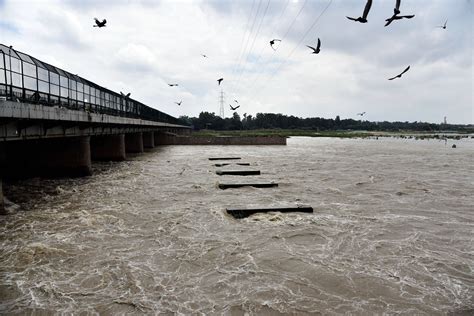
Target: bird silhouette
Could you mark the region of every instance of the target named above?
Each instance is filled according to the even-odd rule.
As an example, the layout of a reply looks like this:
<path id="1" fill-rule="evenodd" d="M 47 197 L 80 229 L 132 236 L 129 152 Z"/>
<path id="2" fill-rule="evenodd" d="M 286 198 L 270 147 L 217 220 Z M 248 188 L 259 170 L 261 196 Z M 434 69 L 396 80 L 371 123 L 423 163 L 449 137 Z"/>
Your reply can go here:
<path id="1" fill-rule="evenodd" d="M 124 94 L 121 90 L 120 93 L 124 98 L 129 98 L 131 94 L 131 93 Z"/>
<path id="2" fill-rule="evenodd" d="M 182 100 L 179 102 L 174 102 L 179 106 L 180 106 L 182 102 Z"/>
<path id="3" fill-rule="evenodd" d="M 396 76 L 388 79 L 389 80 L 393 80 L 397 78 L 401 78 L 403 74 L 407 72 L 410 68 L 410 66 L 408 66 L 403 72 Z"/>
<path id="4" fill-rule="evenodd" d="M 410 19 L 414 17 L 416 15 L 406 15 L 400 16 L 399 14 L 401 13 L 400 8 L 401 0 L 396 0 L 396 2 L 394 10 L 394 14 L 389 18 L 385 20 L 386 22 L 385 27 L 391 24 L 393 21 L 398 20 L 405 18 Z"/>
<path id="5" fill-rule="evenodd" d="M 400 20 L 404 18 L 410 19 L 416 16 L 414 15 L 402 15 L 394 14 L 393 16 L 385 20 L 386 22 L 385 27 L 389 25 L 394 21 L 396 20 Z"/>
<path id="6" fill-rule="evenodd" d="M 101 21 L 100 21 L 96 18 L 94 18 L 96 25 L 93 25 L 93 27 L 98 27 L 100 28 L 105 27 L 107 22 L 106 19 L 104 19 Z"/>
<path id="7" fill-rule="evenodd" d="M 360 112 L 362 113 L 358 113 L 356 114 L 362 116 L 367 112 Z"/>
<path id="8" fill-rule="evenodd" d="M 234 102 L 239 103 L 235 98 L 234 101 Z"/>
<path id="9" fill-rule="evenodd" d="M 208 58 L 208 56 L 204 54 L 201 54 L 202 57 L 207 58 Z"/>
<path id="10" fill-rule="evenodd" d="M 367 17 L 370 10 L 372 4 L 372 0 L 368 0 L 365 6 L 362 17 L 355 18 L 347 16 L 346 17 L 350 20 L 362 23 L 366 23 L 368 22 Z"/>
<path id="11" fill-rule="evenodd" d="M 233 106 L 229 104 L 229 105 L 232 111 L 233 110 L 234 111 L 240 107 L 240 105 L 239 105 L 235 107 L 233 107 Z"/>
<path id="12" fill-rule="evenodd" d="M 446 29 L 447 27 L 447 21 L 449 20 L 446 20 L 443 26 L 438 26 L 436 27 Z"/>
<path id="13" fill-rule="evenodd" d="M 171 83 L 173 84 L 168 83 L 169 86 L 171 87 L 178 86 L 178 84 L 176 83 Z"/>
<path id="14" fill-rule="evenodd" d="M 272 49 L 276 51 L 276 50 L 273 46 L 277 40 L 278 41 L 281 42 L 281 40 L 279 39 L 274 39 L 269 42 Z"/>
<path id="15" fill-rule="evenodd" d="M 319 38 L 318 39 L 317 47 L 315 48 L 311 46 L 307 45 L 306 46 L 311 49 L 313 50 L 312 54 L 319 54 L 320 50 L 321 42 Z"/>
<path id="16" fill-rule="evenodd" d="M 220 83 L 225 79 L 221 78 L 216 81 L 218 81 L 218 85 L 222 84 Z"/>

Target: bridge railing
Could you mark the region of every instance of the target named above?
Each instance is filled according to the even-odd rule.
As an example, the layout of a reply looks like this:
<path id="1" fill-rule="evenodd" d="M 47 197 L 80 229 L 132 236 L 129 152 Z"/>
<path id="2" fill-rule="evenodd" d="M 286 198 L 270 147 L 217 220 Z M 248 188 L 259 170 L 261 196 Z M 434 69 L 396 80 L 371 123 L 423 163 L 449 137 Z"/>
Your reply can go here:
<path id="1" fill-rule="evenodd" d="M 48 106 L 59 106 L 71 109 L 134 118 L 163 122 L 181 125 L 185 125 L 182 121 L 172 116 L 96 84 L 77 75 L 68 72 L 4 45 L 0 43 L 0 98 L 9 100 L 40 104 Z"/>

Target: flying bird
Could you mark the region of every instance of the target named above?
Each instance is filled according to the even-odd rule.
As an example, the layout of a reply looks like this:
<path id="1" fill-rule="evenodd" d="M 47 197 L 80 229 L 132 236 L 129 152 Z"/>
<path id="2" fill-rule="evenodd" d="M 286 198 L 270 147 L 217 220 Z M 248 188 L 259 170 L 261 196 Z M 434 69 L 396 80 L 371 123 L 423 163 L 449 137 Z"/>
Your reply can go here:
<path id="1" fill-rule="evenodd" d="M 107 22 L 106 19 L 104 19 L 101 21 L 100 21 L 96 18 L 94 18 L 96 25 L 93 25 L 93 27 L 98 27 L 100 28 L 105 27 Z"/>
<path id="2" fill-rule="evenodd" d="M 234 102 L 239 103 L 235 98 L 234 101 Z"/>
<path id="3" fill-rule="evenodd" d="M 393 16 L 385 20 L 386 22 L 385 27 L 389 25 L 394 21 L 396 20 L 400 20 L 404 18 L 410 19 L 416 16 L 414 15 L 402 15 L 394 14 Z"/>
<path id="4" fill-rule="evenodd" d="M 182 100 L 179 102 L 174 102 L 179 106 L 180 106 L 182 102 Z"/>
<path id="5" fill-rule="evenodd" d="M 274 39 L 269 42 L 272 49 L 276 51 L 276 50 L 273 46 L 277 40 L 278 41 L 281 42 L 281 40 L 279 39 Z"/>
<path id="6" fill-rule="evenodd" d="M 307 45 L 306 46 L 311 49 L 313 50 L 312 54 L 319 54 L 320 50 L 321 42 L 319 38 L 318 39 L 317 47 L 315 48 L 311 46 Z"/>
<path id="7" fill-rule="evenodd" d="M 447 21 L 449 20 L 446 20 L 443 26 L 437 26 L 437 27 L 445 29 L 447 28 Z"/>
<path id="8" fill-rule="evenodd" d="M 360 112 L 362 113 L 358 113 L 356 114 L 362 116 L 367 112 Z"/>
<path id="9" fill-rule="evenodd" d="M 410 68 L 410 66 L 408 66 L 403 72 L 396 76 L 388 79 L 389 80 L 393 80 L 397 78 L 401 78 L 403 74 L 407 72 Z"/>
<path id="10" fill-rule="evenodd" d="M 401 13 L 400 8 L 400 6 L 401 0 L 396 0 L 396 2 L 394 10 L 394 14 L 389 18 L 385 20 L 386 22 L 385 27 L 389 25 L 395 20 L 399 20 L 405 18 L 410 19 L 414 17 L 416 15 L 408 15 L 400 16 L 399 14 Z"/>
<path id="11" fill-rule="evenodd" d="M 224 79 L 225 78 L 221 78 L 216 81 L 218 81 L 218 85 L 222 84 L 221 83 Z"/>
<path id="12" fill-rule="evenodd" d="M 202 57 L 207 58 L 208 58 L 208 56 L 204 54 L 201 54 Z"/>
<path id="13" fill-rule="evenodd" d="M 178 84 L 176 83 L 171 83 L 173 84 L 168 83 L 169 86 L 171 87 L 178 86 Z"/>
<path id="14" fill-rule="evenodd" d="M 240 107 L 240 105 L 239 105 L 235 107 L 233 107 L 233 106 L 229 104 L 229 105 L 232 111 L 233 110 L 234 111 Z"/>
<path id="15" fill-rule="evenodd" d="M 368 0 L 365 6 L 362 17 L 355 18 L 346 16 L 348 19 L 354 21 L 362 23 L 366 23 L 368 22 L 367 17 L 370 10 L 372 4 L 372 0 Z"/>
<path id="16" fill-rule="evenodd" d="M 120 93 L 124 98 L 129 98 L 131 94 L 131 93 L 124 94 L 121 90 Z"/>

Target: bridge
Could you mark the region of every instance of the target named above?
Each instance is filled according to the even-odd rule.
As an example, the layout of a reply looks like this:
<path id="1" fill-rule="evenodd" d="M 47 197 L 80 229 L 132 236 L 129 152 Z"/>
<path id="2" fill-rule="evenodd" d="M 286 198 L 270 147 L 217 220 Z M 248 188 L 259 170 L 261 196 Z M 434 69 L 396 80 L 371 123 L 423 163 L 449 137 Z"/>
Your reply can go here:
<path id="1" fill-rule="evenodd" d="M 126 159 L 127 153 L 140 153 L 159 144 L 166 131 L 181 134 L 189 132 L 190 128 L 176 118 L 119 93 L 110 90 L 84 78 L 39 60 L 29 55 L 4 45 L 0 44 L 0 212 L 2 208 L 3 198 L 1 186 L 1 179 L 43 176 L 85 176 L 91 174 L 91 161 L 96 160 L 118 161 Z"/>

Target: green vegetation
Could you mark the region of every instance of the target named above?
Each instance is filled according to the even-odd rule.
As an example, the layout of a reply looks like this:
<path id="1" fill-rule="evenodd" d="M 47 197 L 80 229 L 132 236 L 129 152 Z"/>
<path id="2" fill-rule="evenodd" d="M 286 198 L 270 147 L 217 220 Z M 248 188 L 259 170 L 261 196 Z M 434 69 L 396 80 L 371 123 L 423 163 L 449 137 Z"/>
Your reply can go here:
<path id="1" fill-rule="evenodd" d="M 310 118 L 302 118 L 280 114 L 266 113 L 257 113 L 255 117 L 244 113 L 242 120 L 236 111 L 232 117 L 223 119 L 214 113 L 206 112 L 201 112 L 198 118 L 183 116 L 179 118 L 183 123 L 193 126 L 194 130 L 201 131 L 198 135 L 209 135 L 218 131 L 218 135 L 253 135 L 261 136 L 268 135 L 295 136 L 330 137 L 352 137 L 385 136 L 379 134 L 384 132 L 399 133 L 438 133 L 452 132 L 461 133 L 474 133 L 474 125 L 468 125 L 438 124 L 422 122 L 374 122 L 362 120 L 346 119 L 342 119 L 338 116 L 334 119 L 329 119 L 316 117 Z"/>

